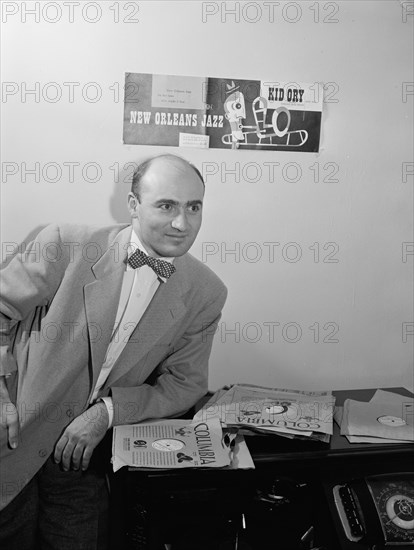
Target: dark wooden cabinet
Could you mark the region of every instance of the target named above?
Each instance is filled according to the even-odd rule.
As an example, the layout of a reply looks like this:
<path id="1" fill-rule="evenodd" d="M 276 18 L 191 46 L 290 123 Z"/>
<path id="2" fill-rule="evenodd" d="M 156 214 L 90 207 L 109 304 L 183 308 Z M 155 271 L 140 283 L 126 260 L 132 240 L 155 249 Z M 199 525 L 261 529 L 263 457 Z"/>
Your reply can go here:
<path id="1" fill-rule="evenodd" d="M 141 470 L 124 468 L 112 476 L 111 485 L 112 517 L 112 547 L 127 550 L 166 550 L 229 550 L 308 550 L 312 548 L 335 550 L 351 548 L 342 532 L 332 504 L 331 491 L 335 483 L 375 474 L 414 471 L 414 444 L 349 444 L 334 424 L 334 433 L 329 444 L 311 441 L 291 440 L 276 436 L 257 436 L 247 437 L 248 446 L 257 467 L 253 470 Z M 376 390 L 335 391 L 338 405 L 347 397 L 368 401 Z M 407 391 L 398 389 L 399 393 L 411 396 Z"/>

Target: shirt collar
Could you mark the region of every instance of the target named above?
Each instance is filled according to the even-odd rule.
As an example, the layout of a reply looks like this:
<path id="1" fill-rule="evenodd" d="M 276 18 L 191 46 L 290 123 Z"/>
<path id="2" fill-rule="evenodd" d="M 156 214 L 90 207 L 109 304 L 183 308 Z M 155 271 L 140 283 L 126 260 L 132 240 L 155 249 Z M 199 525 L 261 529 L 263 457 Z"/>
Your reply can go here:
<path id="1" fill-rule="evenodd" d="M 130 239 L 127 246 L 127 254 L 128 258 L 134 253 L 137 248 L 146 254 L 149 255 L 133 228 L 131 228 L 131 234 Z M 158 259 L 169 262 L 169 263 L 173 263 L 175 258 L 173 257 L 159 257 Z M 126 271 L 133 270 L 133 269 L 127 262 Z M 159 277 L 163 282 L 167 282 L 168 279 L 160 276 Z"/>

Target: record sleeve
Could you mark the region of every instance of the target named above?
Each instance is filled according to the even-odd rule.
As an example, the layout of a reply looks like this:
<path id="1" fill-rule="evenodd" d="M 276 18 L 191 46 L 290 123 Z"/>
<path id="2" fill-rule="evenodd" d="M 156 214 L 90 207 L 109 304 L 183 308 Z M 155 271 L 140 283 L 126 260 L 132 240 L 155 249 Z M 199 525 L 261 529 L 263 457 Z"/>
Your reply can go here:
<path id="1" fill-rule="evenodd" d="M 412 410 L 413 399 L 407 398 L 403 402 L 399 399 L 395 401 L 388 400 L 383 402 L 376 401 L 368 403 L 347 399 L 344 404 L 344 411 L 341 426 L 341 435 L 368 436 L 406 441 L 414 441 L 414 430 Z"/>
<path id="2" fill-rule="evenodd" d="M 161 468 L 220 467 L 229 466 L 231 462 L 231 449 L 227 447 L 223 440 L 223 434 L 219 419 L 215 418 L 204 421 L 194 422 L 183 420 L 164 420 L 138 424 L 117 426 L 114 428 L 112 454 L 113 469 L 116 471 L 124 466 L 151 468 Z"/>

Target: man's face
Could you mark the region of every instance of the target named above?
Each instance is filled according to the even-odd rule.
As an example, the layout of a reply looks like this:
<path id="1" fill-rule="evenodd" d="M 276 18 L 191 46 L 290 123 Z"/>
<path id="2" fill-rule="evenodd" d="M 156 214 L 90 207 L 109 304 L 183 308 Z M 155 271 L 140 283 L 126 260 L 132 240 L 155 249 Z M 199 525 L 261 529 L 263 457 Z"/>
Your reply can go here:
<path id="1" fill-rule="evenodd" d="M 131 192 L 128 197 L 128 205 L 132 220 L 132 226 L 149 255 L 157 257 L 177 257 L 186 253 L 192 245 L 200 229 L 202 218 L 202 204 L 204 193 L 204 185 L 193 169 L 179 159 L 160 158 L 153 161 L 141 181 L 140 194 L 140 203 Z"/>

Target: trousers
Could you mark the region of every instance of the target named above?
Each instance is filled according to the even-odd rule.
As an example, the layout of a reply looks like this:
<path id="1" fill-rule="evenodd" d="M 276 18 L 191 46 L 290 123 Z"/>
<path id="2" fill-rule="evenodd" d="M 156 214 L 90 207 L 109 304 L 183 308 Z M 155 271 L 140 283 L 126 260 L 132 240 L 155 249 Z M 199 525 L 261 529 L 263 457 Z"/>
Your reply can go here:
<path id="1" fill-rule="evenodd" d="M 108 548 L 109 496 L 104 468 L 97 464 L 93 456 L 89 467 L 85 472 L 72 470 L 65 472 L 50 456 L 44 465 L 10 504 L 0 512 L 0 549 L 5 550 L 104 550 Z"/>

